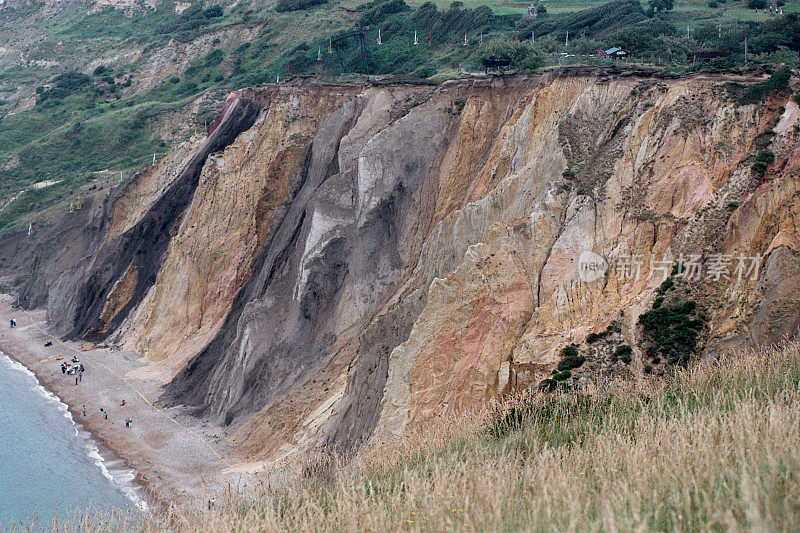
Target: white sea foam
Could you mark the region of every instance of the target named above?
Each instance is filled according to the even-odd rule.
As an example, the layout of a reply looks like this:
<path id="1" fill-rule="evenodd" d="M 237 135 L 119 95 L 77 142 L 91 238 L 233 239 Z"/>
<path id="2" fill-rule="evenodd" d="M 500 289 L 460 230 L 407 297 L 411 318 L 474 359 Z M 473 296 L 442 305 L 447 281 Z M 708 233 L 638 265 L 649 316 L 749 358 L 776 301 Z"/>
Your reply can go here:
<path id="1" fill-rule="evenodd" d="M 142 489 L 135 482 L 135 473 L 132 469 L 125 467 L 124 462 L 116 458 L 107 460 L 102 456 L 96 443 L 89 432 L 85 430 L 75 421 L 66 404 L 56 395 L 41 385 L 35 375 L 25 366 L 9 357 L 4 353 L 0 351 L 0 360 L 11 368 L 24 374 L 31 380 L 32 390 L 36 390 L 49 403 L 53 404 L 70 422 L 75 432 L 75 437 L 79 439 L 86 449 L 87 455 L 98 468 L 102 474 L 106 478 L 122 492 L 139 510 L 148 511 L 148 506 L 146 502 L 141 496 Z"/>

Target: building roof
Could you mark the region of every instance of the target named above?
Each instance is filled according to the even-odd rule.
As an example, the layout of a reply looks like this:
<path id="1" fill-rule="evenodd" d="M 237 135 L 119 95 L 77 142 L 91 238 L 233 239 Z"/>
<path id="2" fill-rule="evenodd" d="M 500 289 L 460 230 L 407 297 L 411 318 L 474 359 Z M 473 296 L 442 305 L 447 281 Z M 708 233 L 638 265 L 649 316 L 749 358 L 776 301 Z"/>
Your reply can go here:
<path id="1" fill-rule="evenodd" d="M 615 47 L 607 50 L 605 50 L 605 53 L 610 55 L 619 51 L 623 51 L 619 48 Z"/>

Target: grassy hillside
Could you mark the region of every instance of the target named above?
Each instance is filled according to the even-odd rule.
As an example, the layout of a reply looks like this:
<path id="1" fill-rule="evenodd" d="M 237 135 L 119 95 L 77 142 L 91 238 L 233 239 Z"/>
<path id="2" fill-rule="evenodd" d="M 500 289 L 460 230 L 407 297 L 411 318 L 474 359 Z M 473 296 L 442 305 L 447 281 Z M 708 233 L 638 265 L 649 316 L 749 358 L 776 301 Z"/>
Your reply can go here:
<path id="1" fill-rule="evenodd" d="M 743 529 L 785 531 L 800 529 L 800 368 L 800 353 L 797 343 L 756 353 L 741 354 L 673 376 L 666 381 L 647 381 L 632 389 L 609 390 L 581 396 L 541 395 L 522 399 L 484 416 L 446 421 L 404 444 L 374 449 L 356 463 L 331 470 L 307 469 L 306 474 L 271 493 L 265 490 L 254 497 L 232 493 L 212 508 L 139 523 L 134 529 L 153 532 L 165 526 L 174 531 L 243 531 L 526 530 L 547 531 L 582 530 L 723 531 Z M 107 527 L 91 519 L 84 524 L 94 531 Z"/>
<path id="2" fill-rule="evenodd" d="M 94 10 L 90 0 L 47 6 L 41 2 L 3 4 L 0 15 L 0 232 L 27 226 L 30 220 L 47 223 L 35 214 L 57 202 L 77 202 L 102 171 L 128 178 L 174 144 L 209 122 L 228 90 L 269 83 L 293 74 L 309 74 L 332 80 L 343 73 L 390 74 L 438 80 L 482 70 L 482 60 L 492 54 L 511 59 L 513 69 L 527 71 L 550 65 L 599 62 L 585 54 L 593 49 L 620 46 L 633 52 L 632 60 L 679 72 L 700 67 L 691 65 L 686 53 L 699 49 L 730 50 L 733 56 L 715 61 L 710 68 L 724 69 L 743 64 L 743 37 L 750 38 L 750 64 L 786 63 L 795 67 L 800 46 L 800 19 L 795 14 L 778 17 L 748 8 L 748 4 L 765 0 L 675 0 L 672 9 L 654 12 L 650 3 L 669 0 L 543 1 L 539 18 L 527 17 L 527 2 L 484 0 L 422 2 L 418 0 L 246 0 L 234 4 L 196 1 L 179 6 L 172 0 L 158 2 L 155 7 L 126 12 L 109 7 Z M 33 182 L 60 181 L 59 188 L 49 191 L 28 191 Z M 800 11 L 800 0 L 781 0 L 785 14 Z M 336 39 L 353 30 L 363 30 L 363 34 Z"/>

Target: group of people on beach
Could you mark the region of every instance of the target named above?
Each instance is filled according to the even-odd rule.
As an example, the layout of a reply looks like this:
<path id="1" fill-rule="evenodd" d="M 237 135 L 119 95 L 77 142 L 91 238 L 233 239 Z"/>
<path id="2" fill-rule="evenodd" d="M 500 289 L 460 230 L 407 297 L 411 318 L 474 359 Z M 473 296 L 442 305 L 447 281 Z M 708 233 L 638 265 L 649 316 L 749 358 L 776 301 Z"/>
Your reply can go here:
<path id="1" fill-rule="evenodd" d="M 76 355 L 74 355 L 69 362 L 63 361 L 60 366 L 63 375 L 75 375 L 75 385 L 77 386 L 82 380 L 82 376 L 85 370 L 84 366 Z M 101 407 L 99 410 L 100 416 L 107 421 L 109 417 L 108 411 Z M 127 417 L 125 420 L 125 426 L 129 428 L 134 424 L 132 418 Z M 82 413 L 85 418 L 86 416 L 86 408 L 84 404 L 82 407 Z M 124 407 L 127 403 L 125 399 L 123 399 L 119 407 Z M 13 328 L 16 324 L 12 318 L 12 326 Z M 46 345 L 47 346 L 53 345 L 49 341 Z"/>
<path id="2" fill-rule="evenodd" d="M 73 356 L 71 363 L 62 362 L 61 367 L 62 374 L 71 375 L 75 375 L 75 385 L 82 381 L 82 375 L 85 370 L 84 366 L 77 357 L 78 356 Z"/>

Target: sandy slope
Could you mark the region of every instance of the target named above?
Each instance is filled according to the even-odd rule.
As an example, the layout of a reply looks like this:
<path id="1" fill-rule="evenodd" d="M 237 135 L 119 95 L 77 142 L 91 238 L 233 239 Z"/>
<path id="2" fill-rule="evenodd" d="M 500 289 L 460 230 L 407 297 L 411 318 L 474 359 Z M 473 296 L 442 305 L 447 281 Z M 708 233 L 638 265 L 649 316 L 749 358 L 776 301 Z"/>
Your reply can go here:
<path id="1" fill-rule="evenodd" d="M 241 482 L 237 475 L 222 473 L 237 460 L 224 444 L 219 430 L 205 426 L 196 418 L 182 414 L 175 408 L 163 410 L 151 404 L 159 395 L 160 385 L 154 381 L 123 378 L 141 365 L 140 355 L 135 352 L 96 348 L 85 352 L 79 343 L 63 343 L 46 333 L 44 311 L 25 312 L 12 307 L 10 297 L 3 295 L 0 299 L 0 350 L 33 371 L 41 383 L 69 406 L 75 420 L 137 472 L 137 477 L 155 501 L 166 507 L 174 503 L 202 503 L 207 497 L 228 482 Z M 75 352 L 86 368 L 82 381 L 76 387 L 73 376 L 61 374 L 59 356 L 69 360 Z M 12 330 L 9 326 L 10 317 L 17 319 L 18 327 Z M 109 418 L 104 420 L 99 411 L 101 407 L 109 412 Z M 126 417 L 134 420 L 132 428 L 125 428 Z M 46 341 L 54 341 L 52 346 L 44 347 Z M 85 404 L 86 416 L 81 412 Z"/>

